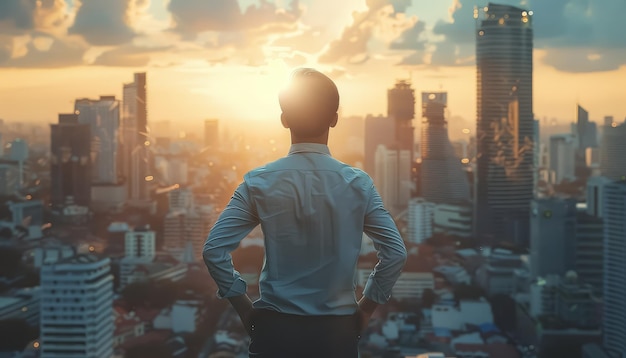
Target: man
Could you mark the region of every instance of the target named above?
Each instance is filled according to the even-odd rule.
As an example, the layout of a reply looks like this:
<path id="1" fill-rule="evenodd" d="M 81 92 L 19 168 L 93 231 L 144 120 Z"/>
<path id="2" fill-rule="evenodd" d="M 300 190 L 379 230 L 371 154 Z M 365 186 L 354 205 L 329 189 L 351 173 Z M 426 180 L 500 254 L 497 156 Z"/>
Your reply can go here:
<path id="1" fill-rule="evenodd" d="M 204 246 L 203 256 L 210 273 L 218 285 L 218 297 L 229 299 L 251 337 L 249 357 L 278 358 L 284 357 L 353 358 L 358 357 L 358 339 L 377 306 L 386 302 L 406 260 L 406 249 L 392 218 L 386 209 L 369 176 L 362 171 L 333 159 L 327 146 L 329 129 L 337 124 L 339 96 L 336 86 L 328 77 L 312 69 L 303 68 L 294 71 L 290 84 L 279 96 L 282 125 L 290 130 L 292 146 L 287 156 L 247 173 L 213 228 Z M 233 267 L 231 253 L 248 233 L 260 223 L 264 235 L 265 259 L 259 281 L 260 298 L 252 303 L 246 292 L 246 283 Z M 379 259 L 365 286 L 362 299 L 356 300 L 356 266 L 361 247 L 363 231 L 373 240 Z"/>

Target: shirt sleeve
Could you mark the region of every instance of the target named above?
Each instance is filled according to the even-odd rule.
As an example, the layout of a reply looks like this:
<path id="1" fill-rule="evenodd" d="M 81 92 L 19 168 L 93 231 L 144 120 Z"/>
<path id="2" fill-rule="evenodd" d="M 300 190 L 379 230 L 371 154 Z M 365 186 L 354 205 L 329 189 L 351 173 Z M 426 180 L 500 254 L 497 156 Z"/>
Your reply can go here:
<path id="1" fill-rule="evenodd" d="M 241 276 L 234 268 L 231 253 L 238 247 L 240 242 L 258 225 L 259 221 L 246 184 L 244 180 L 235 191 L 230 201 L 211 230 L 203 248 L 203 258 L 210 274 L 218 286 L 217 297 L 224 298 L 238 296 L 246 293 L 247 287 L 246 283 Z"/>
<path id="2" fill-rule="evenodd" d="M 391 297 L 391 292 L 393 287 L 397 280 L 406 261 L 407 255 L 406 248 L 395 223 L 389 212 L 385 208 L 381 198 L 373 184 L 370 189 L 370 197 L 364 221 L 364 231 L 366 235 L 372 239 L 379 261 L 375 266 L 366 283 L 364 288 L 363 295 L 368 298 L 380 304 L 386 303 Z"/>

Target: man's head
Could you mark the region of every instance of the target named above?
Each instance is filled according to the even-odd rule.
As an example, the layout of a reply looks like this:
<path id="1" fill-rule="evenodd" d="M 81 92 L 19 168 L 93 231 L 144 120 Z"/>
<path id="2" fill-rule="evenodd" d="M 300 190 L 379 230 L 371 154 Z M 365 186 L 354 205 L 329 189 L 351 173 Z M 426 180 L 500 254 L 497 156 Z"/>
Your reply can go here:
<path id="1" fill-rule="evenodd" d="M 316 70 L 308 68 L 301 68 L 293 71 L 289 84 L 279 95 L 279 101 L 282 111 L 281 120 L 283 125 L 291 130 L 293 136 L 300 138 L 314 138 L 326 134 L 329 128 L 335 126 L 337 122 L 337 114 L 339 103 L 339 96 L 337 88 L 331 79 Z"/>

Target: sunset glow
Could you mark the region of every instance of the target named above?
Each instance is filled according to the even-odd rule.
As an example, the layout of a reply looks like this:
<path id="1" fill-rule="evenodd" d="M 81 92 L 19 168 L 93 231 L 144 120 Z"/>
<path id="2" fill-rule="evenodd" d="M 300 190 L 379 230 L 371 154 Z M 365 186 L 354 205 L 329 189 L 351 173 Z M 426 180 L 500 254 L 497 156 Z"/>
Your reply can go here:
<path id="1" fill-rule="evenodd" d="M 474 6 L 484 4 L 466 0 L 443 1 L 434 3 L 403 1 L 285 1 L 223 0 L 207 2 L 182 0 L 118 1 L 119 5 L 104 6 L 93 0 L 51 0 L 36 3 L 36 8 L 23 7 L 30 21 L 22 20 L 21 13 L 5 4 L 0 18 L 0 118 L 14 121 L 53 122 L 57 113 L 69 110 L 74 99 L 109 94 L 121 96 L 121 85 L 132 71 L 149 72 L 148 88 L 150 121 L 177 119 L 189 123 L 208 117 L 220 118 L 230 122 L 276 120 L 279 112 L 276 95 L 292 69 L 299 66 L 315 67 L 327 73 L 337 82 L 341 96 L 341 113 L 347 116 L 385 113 L 385 90 L 397 79 L 410 79 L 416 91 L 445 90 L 450 93 L 449 113 L 473 124 L 475 116 Z M 603 26 L 621 12 L 593 3 L 584 6 L 571 0 L 554 7 L 536 0 L 522 2 L 525 7 L 532 8 L 536 44 L 534 67 L 535 92 L 534 110 L 537 118 L 552 118 L 562 122 L 572 120 L 574 104 L 580 101 L 589 109 L 592 120 L 599 121 L 606 115 L 624 118 L 626 108 L 618 90 L 626 78 L 626 48 L 614 29 Z M 581 39 L 552 19 L 587 29 L 589 39 Z M 519 6 L 520 0 L 503 1 Z"/>

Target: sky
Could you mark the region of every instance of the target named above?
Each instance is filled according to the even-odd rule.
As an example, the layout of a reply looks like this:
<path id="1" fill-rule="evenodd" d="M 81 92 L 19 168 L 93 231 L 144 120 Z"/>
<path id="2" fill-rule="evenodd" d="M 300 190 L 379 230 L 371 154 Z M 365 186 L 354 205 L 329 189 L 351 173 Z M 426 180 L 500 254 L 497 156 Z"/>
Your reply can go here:
<path id="1" fill-rule="evenodd" d="M 132 72 L 147 72 L 149 121 L 199 121 L 206 118 L 217 118 L 230 123 L 240 121 L 275 122 L 279 116 L 277 93 L 295 67 L 313 67 L 329 75 L 337 84 L 340 92 L 342 115 L 384 114 L 386 110 L 386 91 L 399 79 L 410 79 L 416 91 L 448 90 L 449 116 L 470 126 L 474 123 L 476 107 L 476 81 L 473 7 L 487 5 L 486 1 L 463 0 L 81 0 L 0 0 L 0 117 L 6 121 L 55 122 L 57 114 L 72 111 L 74 99 L 112 94 L 121 97 L 123 83 L 132 82 Z M 536 118 L 573 121 L 577 102 L 588 110 L 592 120 L 599 121 L 607 114 L 620 120 L 626 117 L 626 25 L 622 22 L 626 9 L 626 0 L 502 0 L 497 3 L 516 5 L 533 11 L 534 46 L 534 110 Z"/>

